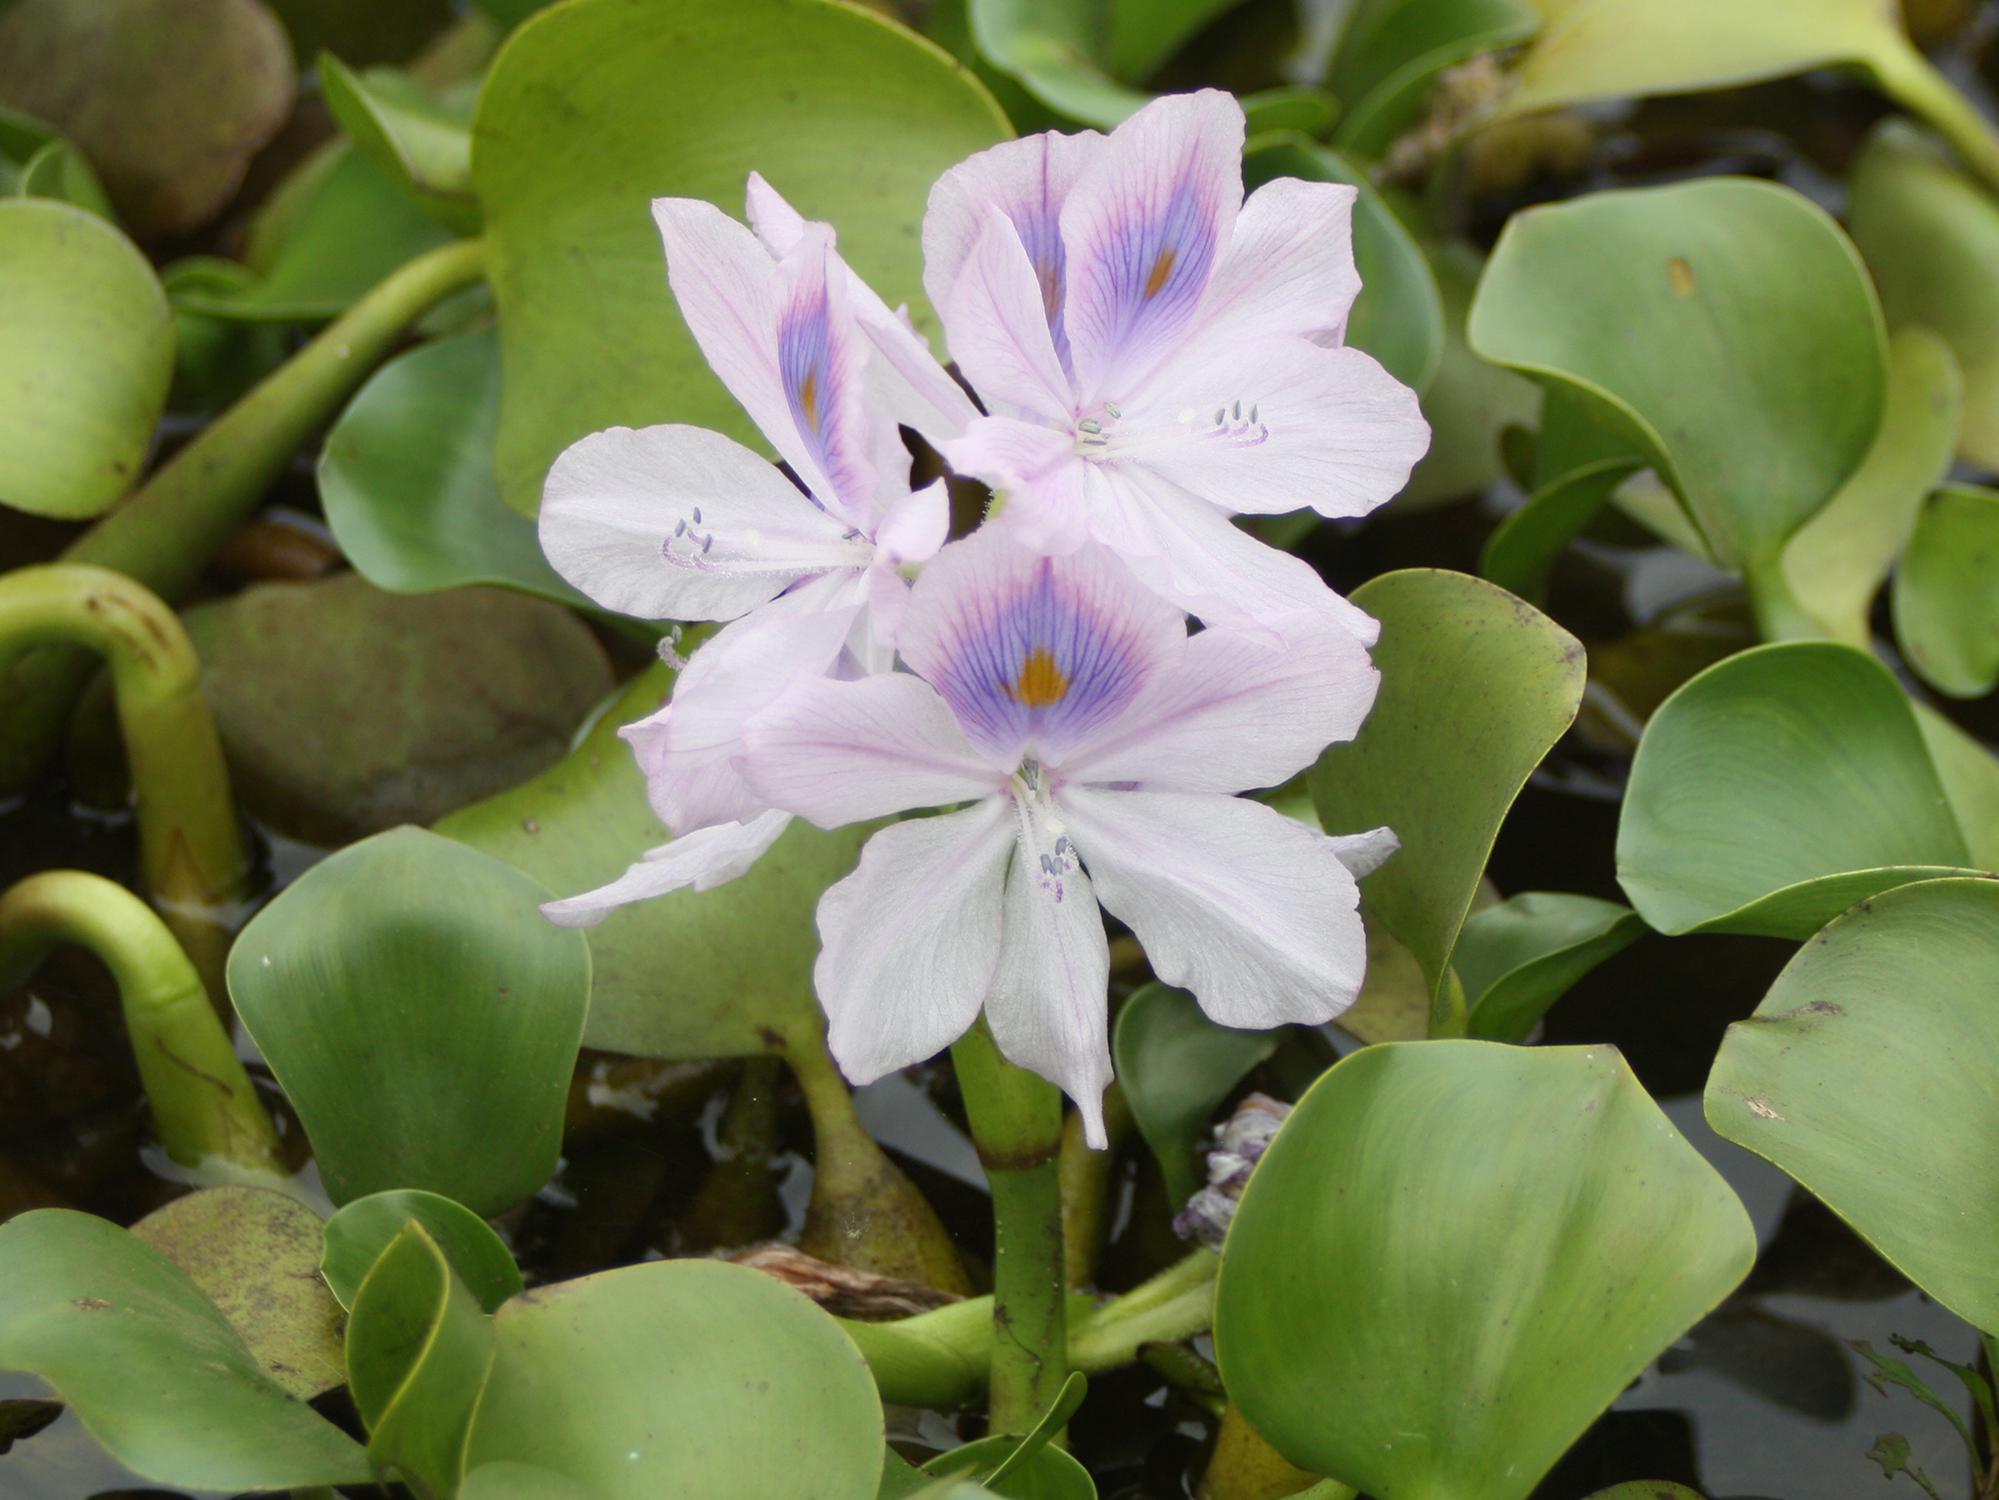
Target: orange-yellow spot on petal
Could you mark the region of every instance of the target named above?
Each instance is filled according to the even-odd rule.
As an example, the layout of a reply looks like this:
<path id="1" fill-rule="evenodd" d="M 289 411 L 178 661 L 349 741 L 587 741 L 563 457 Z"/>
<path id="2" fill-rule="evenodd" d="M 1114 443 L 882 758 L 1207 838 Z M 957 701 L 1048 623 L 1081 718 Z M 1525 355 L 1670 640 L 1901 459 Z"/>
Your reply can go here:
<path id="1" fill-rule="evenodd" d="M 1172 273 L 1178 253 L 1174 247 L 1168 246 L 1161 250 L 1154 264 L 1143 289 L 1143 297 L 1149 300 L 1160 293 Z"/>
<path id="2" fill-rule="evenodd" d="M 818 371 L 815 369 L 808 371 L 801 386 L 799 396 L 801 409 L 808 426 L 816 433 L 819 429 L 821 420 L 818 404 Z"/>
<path id="3" fill-rule="evenodd" d="M 1042 708 L 1058 703 L 1066 696 L 1071 682 L 1062 672 L 1052 654 L 1044 647 L 1036 646 L 1029 652 L 1016 681 L 1006 690 L 1016 701 L 1029 708 Z"/>

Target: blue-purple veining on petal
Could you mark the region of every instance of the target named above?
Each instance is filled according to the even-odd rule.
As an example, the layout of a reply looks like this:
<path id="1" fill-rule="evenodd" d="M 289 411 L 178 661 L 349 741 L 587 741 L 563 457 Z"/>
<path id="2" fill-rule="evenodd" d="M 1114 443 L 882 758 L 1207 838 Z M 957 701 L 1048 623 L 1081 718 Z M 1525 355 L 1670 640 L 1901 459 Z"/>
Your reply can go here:
<path id="1" fill-rule="evenodd" d="M 1085 577 L 1056 559 L 1041 559 L 1031 570 L 1010 580 L 1004 593 L 964 596 L 931 681 L 954 711 L 969 738 L 983 749 L 1048 759 L 1089 738 L 1124 711 L 1142 684 L 1151 658 L 1140 650 L 1133 621 L 1110 599 L 1092 598 Z"/>
<path id="2" fill-rule="evenodd" d="M 834 494 L 813 497 L 816 504 L 830 501 L 847 510 L 864 503 L 873 475 L 858 472 L 865 456 L 847 451 L 854 434 L 844 415 L 855 394 L 847 389 L 848 365 L 836 344 L 832 287 L 826 270 L 830 246 L 809 235 L 797 252 L 803 263 L 779 312 L 777 332 L 779 373 L 793 422 L 806 448 L 833 486 Z"/>
<path id="3" fill-rule="evenodd" d="M 1145 340 L 1150 329 L 1182 327 L 1208 285 L 1216 251 L 1216 206 L 1205 193 L 1193 163 L 1189 161 L 1162 208 L 1155 215 L 1117 219 L 1089 247 L 1089 253 L 1105 267 L 1115 309 L 1114 330 L 1106 351 L 1121 355 Z"/>

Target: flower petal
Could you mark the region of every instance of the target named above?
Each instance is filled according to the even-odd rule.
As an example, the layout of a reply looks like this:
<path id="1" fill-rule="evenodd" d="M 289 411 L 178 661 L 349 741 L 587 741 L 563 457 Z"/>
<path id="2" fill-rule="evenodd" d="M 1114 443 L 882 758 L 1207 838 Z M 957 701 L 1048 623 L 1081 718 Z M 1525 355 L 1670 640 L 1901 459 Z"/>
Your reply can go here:
<path id="1" fill-rule="evenodd" d="M 866 566 L 874 550 L 814 504 L 767 461 L 718 433 L 673 423 L 640 429 L 614 428 L 585 437 L 559 455 L 546 480 L 538 525 L 542 548 L 559 574 L 605 608 L 647 619 L 730 620 L 770 600 L 799 578 L 834 569 Z"/>
<path id="2" fill-rule="evenodd" d="M 1076 1103 L 1090 1147 L 1106 1148 L 1101 1096 L 1113 1076 L 1107 1038 L 1108 947 L 1097 899 L 1062 830 L 1043 804 L 1021 811 L 1017 846 L 1007 878 L 1001 951 L 984 1010 L 995 1041 L 1005 1057 L 1058 1085 Z"/>
<path id="3" fill-rule="evenodd" d="M 950 523 L 950 501 L 947 483 L 940 479 L 919 490 L 903 494 L 885 511 L 875 532 L 876 545 L 895 565 L 924 562 L 932 558 L 947 540 Z"/>
<path id="4" fill-rule="evenodd" d="M 975 753 L 946 704 L 928 684 L 909 674 L 893 673 L 849 681 L 821 680 L 799 684 L 747 726 L 742 772 L 764 802 L 804 816 L 820 826 L 832 828 L 914 808 L 941 806 L 996 792 L 1007 774 Z"/>
<path id="5" fill-rule="evenodd" d="M 1045 319 L 1058 355 L 1067 365 L 1064 330 L 1065 260 L 1059 217 L 1063 204 L 1082 171 L 1104 147 L 1104 136 L 1091 130 L 1074 134 L 1048 132 L 1004 143 L 976 154 L 946 172 L 931 189 L 922 231 L 927 296 L 940 312 L 949 305 L 954 287 L 982 233 L 990 210 L 997 209 L 1012 223 L 1040 291 Z"/>
<path id="6" fill-rule="evenodd" d="M 1239 341 L 1266 335 L 1297 335 L 1332 347 L 1342 343 L 1348 316 L 1361 285 L 1352 250 L 1352 214 L 1358 191 L 1352 185 L 1281 178 L 1262 185 L 1245 202 L 1196 318 L 1200 327 Z"/>
<path id="7" fill-rule="evenodd" d="M 872 398 L 899 423 L 916 430 L 935 446 L 958 435 L 979 414 L 972 401 L 933 355 L 926 340 L 836 255 L 834 260 L 846 271 L 848 303 L 877 357 L 869 362 L 868 382 Z M 751 226 L 770 253 L 780 257 L 796 245 L 808 222 L 759 174 L 752 172 L 747 183 L 747 214 Z"/>
<path id="8" fill-rule="evenodd" d="M 1363 516 L 1398 493 L 1430 440 L 1415 394 L 1359 349 L 1327 348 L 1290 335 L 1236 342 L 1215 328 L 1156 376 L 1125 411 L 1114 447 L 1118 466 L 1144 470 L 1234 513 L 1281 513 L 1309 507 L 1328 517 Z"/>
<path id="9" fill-rule="evenodd" d="M 661 711 L 621 729 L 645 775 L 650 803 L 662 821 L 681 835 L 706 825 L 751 819 L 773 805 L 750 788 L 737 764 L 743 753 L 746 721 L 784 698 L 798 683 L 820 677 L 836 662 L 859 610 L 851 606 L 840 610 L 799 612 L 763 611 L 722 630 L 695 652 L 677 678 L 670 702 Z"/>
<path id="10" fill-rule="evenodd" d="M 996 519 L 1027 550 L 1052 554 L 1071 552 L 1088 540 L 1090 470 L 1078 454 L 1069 433 L 1047 426 L 1001 416 L 978 418 L 961 438 L 945 445 L 942 453 L 955 472 L 978 478 L 1003 495 L 1005 503 Z"/>
<path id="11" fill-rule="evenodd" d="M 1359 833 L 1330 836 L 1335 852 L 1354 878 L 1360 880 L 1373 873 L 1401 848 L 1399 838 L 1389 827 L 1383 826 Z"/>
<path id="12" fill-rule="evenodd" d="M 985 227 L 951 288 L 949 302 L 942 308 L 951 354 L 990 410 L 1065 426 L 1073 416 L 1071 391 L 1045 320 L 1042 289 L 1014 227 L 998 209 L 988 209 Z"/>
<path id="13" fill-rule="evenodd" d="M 771 810 L 746 823 L 728 823 L 702 828 L 651 850 L 611 883 L 584 894 L 543 904 L 541 913 L 558 926 L 585 927 L 597 925 L 619 906 L 686 888 L 703 892 L 740 877 L 781 835 L 792 820 L 787 814 Z"/>
<path id="14" fill-rule="evenodd" d="M 833 252 L 833 232 L 824 224 L 810 224 L 778 267 L 777 349 L 780 378 L 804 461 L 791 459 L 806 488 L 857 525 L 871 521 L 872 500 L 877 484 L 876 451 L 900 452 L 891 418 L 869 409 L 865 381 L 869 349 L 847 304 L 847 277 Z"/>
<path id="15" fill-rule="evenodd" d="M 1251 1028 L 1329 1021 L 1357 996 L 1365 970 L 1365 938 L 1357 911 L 1358 889 L 1331 839 L 1259 803 L 1204 794 L 1063 789 L 1055 797 L 1085 857 L 1101 903 L 1133 929 L 1161 981 L 1191 990 L 1209 1016 L 1224 1025 Z"/>
<path id="16" fill-rule="evenodd" d="M 1379 679 L 1363 645 L 1330 614 L 1292 617 L 1277 625 L 1280 641 L 1238 629 L 1212 628 L 1190 638 L 1178 663 L 1152 676 L 1128 710 L 1098 738 L 1056 767 L 1065 782 L 1138 784 L 1152 790 L 1226 793 L 1279 784 L 1315 761 L 1327 744 L 1352 738 L 1373 702 Z"/>
<path id="17" fill-rule="evenodd" d="M 899 650 L 912 669 L 935 687 L 979 750 L 1010 769 L 1025 749 L 1056 761 L 1067 748 L 1086 742 L 1121 714 L 1152 672 L 1176 653 L 1186 634 L 1182 613 L 1147 592 L 1112 555 L 1091 546 L 1054 559 L 1028 552 L 997 528 L 986 528 L 947 547 L 923 569 L 898 635 Z"/>
<path id="18" fill-rule="evenodd" d="M 829 1046 L 848 1080 L 860 1085 L 933 1055 L 969 1029 L 989 988 L 1000 948 L 1002 884 L 1013 839 L 1005 802 L 993 798 L 956 813 L 901 822 L 876 832 L 864 847 L 856 870 L 821 896 L 817 920 L 823 945 L 814 970 L 815 989 L 829 1020 Z"/>
<path id="19" fill-rule="evenodd" d="M 1121 401 L 1132 383 L 1169 354 L 1193 321 L 1221 250 L 1229 244 L 1242 198 L 1241 159 L 1245 127 L 1241 108 L 1227 92 L 1207 90 L 1156 99 L 1118 126 L 1078 178 L 1059 212 L 1068 287 L 1064 318 L 1077 389 L 1089 407 L 1105 399 Z"/>
<path id="20" fill-rule="evenodd" d="M 1121 471 L 1107 465 L 1097 467 L 1103 483 L 1093 494 L 1089 519 L 1093 535 L 1116 550 L 1128 567 L 1148 588 L 1212 625 L 1235 625 L 1262 631 L 1272 640 L 1279 639 L 1274 623 L 1294 613 L 1327 612 L 1366 646 L 1378 639 L 1378 623 L 1330 589 L 1311 566 L 1296 556 L 1268 546 L 1233 524 L 1225 513 L 1188 492 L 1137 470 Z"/>

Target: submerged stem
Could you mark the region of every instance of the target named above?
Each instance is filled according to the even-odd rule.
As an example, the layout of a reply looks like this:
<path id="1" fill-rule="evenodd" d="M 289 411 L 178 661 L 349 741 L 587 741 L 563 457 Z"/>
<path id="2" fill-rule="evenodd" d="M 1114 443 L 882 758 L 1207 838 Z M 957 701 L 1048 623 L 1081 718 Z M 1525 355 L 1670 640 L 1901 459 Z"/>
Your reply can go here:
<path id="1" fill-rule="evenodd" d="M 200 662 L 175 614 L 156 596 L 123 574 L 96 567 L 60 564 L 19 569 L 0 580 L 0 664 L 53 642 L 102 658 L 110 669 L 120 728 L 132 772 L 143 885 L 220 1006 L 224 999 L 222 972 L 229 937 L 228 908 L 244 894 L 249 864 L 219 739 L 200 685 Z"/>
<path id="2" fill-rule="evenodd" d="M 56 870 L 26 878 L 0 895 L 0 990 L 26 978 L 55 944 L 73 944 L 91 951 L 107 966 L 118 986 L 127 1029 L 162 1145 L 174 1162 L 191 1167 L 216 1159 L 255 1169 L 276 1166 L 281 1152 L 276 1134 L 192 964 L 157 916 L 126 889 L 95 874 Z"/>
<path id="3" fill-rule="evenodd" d="M 1026 1433 L 1057 1397 L 1070 1370 L 1062 1206 L 1058 1159 L 1062 1128 L 1061 1094 L 1043 1079 L 1004 1060 L 982 1023 L 954 1044 L 952 1055 L 974 1139 L 990 1185 L 995 1219 L 994 1287 L 989 1385 L 989 1425 L 993 1433 Z"/>
<path id="4" fill-rule="evenodd" d="M 464 240 L 419 255 L 391 274 L 159 468 L 122 506 L 105 516 L 66 549 L 63 561 L 100 566 L 128 574 L 171 602 L 187 594 L 222 541 L 245 520 L 296 450 L 326 422 L 425 311 L 479 278 L 484 258 L 481 242 Z M 8 712 L 0 722 L 0 794 L 23 790 L 46 764 L 58 741 L 61 723 L 88 677 L 90 657 L 74 648 L 48 647 L 16 660 L 0 682 Z"/>

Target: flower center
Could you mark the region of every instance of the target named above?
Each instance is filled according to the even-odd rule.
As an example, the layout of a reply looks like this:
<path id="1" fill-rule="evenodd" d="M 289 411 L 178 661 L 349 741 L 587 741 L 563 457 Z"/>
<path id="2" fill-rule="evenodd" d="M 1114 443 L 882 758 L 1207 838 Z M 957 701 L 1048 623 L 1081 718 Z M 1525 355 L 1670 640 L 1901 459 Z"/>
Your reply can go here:
<path id="1" fill-rule="evenodd" d="M 1171 422 L 1149 427 L 1126 427 L 1120 406 L 1108 401 L 1075 422 L 1075 450 L 1082 458 L 1101 463 L 1142 447 L 1152 451 L 1170 445 L 1196 441 L 1219 444 L 1231 448 L 1252 448 L 1267 442 L 1272 434 L 1268 423 L 1261 418 L 1260 402 L 1234 399 L 1209 408 L 1182 408 Z"/>
<path id="2" fill-rule="evenodd" d="M 1071 680 L 1061 669 L 1052 653 L 1044 646 L 1037 645 L 1029 651 L 1014 682 L 1006 686 L 1007 693 L 1013 700 L 1030 709 L 1044 708 L 1061 702 L 1069 692 Z"/>
<path id="3" fill-rule="evenodd" d="M 1076 852 L 1050 797 L 1054 781 L 1036 761 L 1025 758 L 1009 785 L 1017 816 L 1017 833 L 1025 862 L 1032 871 L 1040 889 L 1058 904 L 1065 899 L 1067 879 L 1080 868 Z"/>

